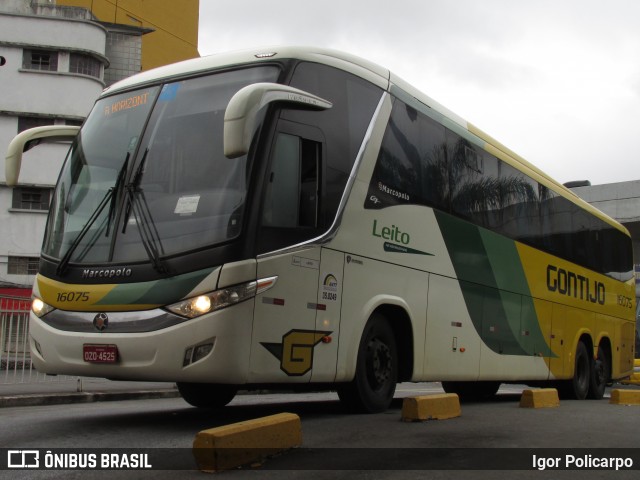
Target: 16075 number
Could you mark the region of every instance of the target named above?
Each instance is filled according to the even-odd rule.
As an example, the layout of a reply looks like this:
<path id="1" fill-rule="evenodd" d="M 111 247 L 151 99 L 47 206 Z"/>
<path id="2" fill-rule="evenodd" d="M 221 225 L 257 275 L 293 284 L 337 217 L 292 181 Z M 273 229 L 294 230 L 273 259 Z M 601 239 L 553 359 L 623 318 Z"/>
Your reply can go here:
<path id="1" fill-rule="evenodd" d="M 89 301 L 89 292 L 85 292 L 81 291 L 75 292 L 61 292 L 57 294 L 57 302 L 85 302 Z"/>

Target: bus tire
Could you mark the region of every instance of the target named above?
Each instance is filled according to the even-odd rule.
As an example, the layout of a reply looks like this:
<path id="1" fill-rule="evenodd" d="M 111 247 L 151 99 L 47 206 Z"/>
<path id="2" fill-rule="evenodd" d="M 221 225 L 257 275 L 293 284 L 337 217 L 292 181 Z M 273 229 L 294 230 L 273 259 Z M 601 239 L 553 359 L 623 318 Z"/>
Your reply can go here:
<path id="1" fill-rule="evenodd" d="M 577 346 L 575 360 L 574 375 L 572 379 L 562 382 L 560 388 L 560 392 L 564 398 L 582 400 L 586 398 L 589 391 L 593 360 L 591 354 L 590 356 L 584 342 L 580 341 Z"/>
<path id="2" fill-rule="evenodd" d="M 501 384 L 500 382 L 496 381 L 442 381 L 442 387 L 446 393 L 456 393 L 461 401 L 482 401 L 492 398 L 497 392 Z"/>
<path id="3" fill-rule="evenodd" d="M 357 358 L 355 378 L 351 382 L 339 385 L 337 390 L 341 402 L 351 411 L 359 413 L 379 413 L 387 410 L 393 400 L 398 376 L 398 359 L 396 343 L 394 333 L 387 320 L 382 314 L 376 313 L 369 319 L 360 342 Z"/>
<path id="4" fill-rule="evenodd" d="M 596 359 L 592 363 L 588 394 L 588 398 L 598 400 L 603 398 L 606 385 L 610 382 L 611 372 L 610 360 L 606 351 L 602 346 L 598 346 L 597 355 Z"/>
<path id="5" fill-rule="evenodd" d="M 237 392 L 237 387 L 231 385 L 198 383 L 193 383 L 177 382 L 178 389 L 183 399 L 192 406 L 200 408 L 221 408 L 228 404 L 235 396 Z"/>

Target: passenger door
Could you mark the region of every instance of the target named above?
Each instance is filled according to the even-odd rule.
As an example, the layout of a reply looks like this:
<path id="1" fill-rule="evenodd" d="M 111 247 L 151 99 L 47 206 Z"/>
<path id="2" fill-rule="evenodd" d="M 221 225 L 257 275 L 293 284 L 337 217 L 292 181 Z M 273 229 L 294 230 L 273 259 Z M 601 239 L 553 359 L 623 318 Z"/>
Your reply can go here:
<path id="1" fill-rule="evenodd" d="M 321 132 L 316 128 L 281 120 L 275 135 L 266 178 L 260 216 L 260 227 L 258 242 L 258 278 L 278 277 L 274 286 L 256 299 L 250 363 L 250 382 L 263 383 L 305 383 L 311 380 L 315 349 L 327 333 L 316 329 L 317 300 L 320 272 L 321 248 L 317 246 L 291 249 L 291 247 L 316 237 L 323 231 L 321 203 L 323 142 Z"/>

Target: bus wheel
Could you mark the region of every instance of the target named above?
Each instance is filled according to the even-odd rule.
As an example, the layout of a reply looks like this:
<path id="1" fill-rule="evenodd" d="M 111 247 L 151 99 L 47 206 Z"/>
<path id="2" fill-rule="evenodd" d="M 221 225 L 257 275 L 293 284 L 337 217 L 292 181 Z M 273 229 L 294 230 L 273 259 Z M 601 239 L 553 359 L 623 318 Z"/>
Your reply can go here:
<path id="1" fill-rule="evenodd" d="M 456 393 L 461 401 L 483 401 L 495 396 L 501 384 L 500 382 L 494 381 L 443 381 L 442 386 L 446 393 Z"/>
<path id="2" fill-rule="evenodd" d="M 589 387 L 588 397 L 592 399 L 602 399 L 604 395 L 606 385 L 610 381 L 611 371 L 609 359 L 607 352 L 602 346 L 599 345 L 596 358 L 592 365 Z"/>
<path id="3" fill-rule="evenodd" d="M 560 389 L 563 397 L 581 400 L 585 399 L 589 391 L 593 359 L 589 354 L 588 349 L 581 340 L 578 344 L 575 357 L 575 362 L 574 377 L 570 380 L 564 381 L 561 385 Z"/>
<path id="4" fill-rule="evenodd" d="M 374 314 L 367 323 L 359 347 L 357 359 L 355 378 L 352 382 L 338 386 L 338 394 L 341 401 L 349 410 L 361 413 L 377 413 L 385 411 L 392 402 L 397 381 L 398 361 L 395 336 L 385 317 L 379 314 Z"/>
<path id="5" fill-rule="evenodd" d="M 219 408 L 225 406 L 235 397 L 237 390 L 235 386 L 219 384 L 191 383 L 178 382 L 177 385 L 179 391 L 184 400 L 191 405 L 200 408 Z"/>

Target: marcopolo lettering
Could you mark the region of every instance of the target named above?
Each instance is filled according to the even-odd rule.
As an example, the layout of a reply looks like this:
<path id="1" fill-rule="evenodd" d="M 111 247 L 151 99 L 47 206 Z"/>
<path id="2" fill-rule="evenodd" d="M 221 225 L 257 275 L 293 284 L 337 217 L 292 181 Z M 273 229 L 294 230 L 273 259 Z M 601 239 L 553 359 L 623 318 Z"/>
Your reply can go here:
<path id="1" fill-rule="evenodd" d="M 549 291 L 572 297 L 593 303 L 597 303 L 601 305 L 605 305 L 605 285 L 600 282 L 592 280 L 584 276 L 549 264 L 547 267 L 547 287 Z"/>
<path id="2" fill-rule="evenodd" d="M 374 219 L 373 226 L 372 235 L 376 237 L 380 237 L 386 240 L 389 240 L 401 243 L 407 246 L 410 242 L 410 236 L 407 232 L 403 232 L 396 226 L 391 224 L 391 227 L 383 226 L 378 229 L 377 220 Z"/>
<path id="3" fill-rule="evenodd" d="M 117 278 L 130 277 L 132 274 L 132 268 L 113 268 L 111 269 L 84 269 L 82 273 L 82 278 Z"/>

